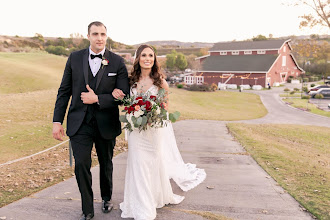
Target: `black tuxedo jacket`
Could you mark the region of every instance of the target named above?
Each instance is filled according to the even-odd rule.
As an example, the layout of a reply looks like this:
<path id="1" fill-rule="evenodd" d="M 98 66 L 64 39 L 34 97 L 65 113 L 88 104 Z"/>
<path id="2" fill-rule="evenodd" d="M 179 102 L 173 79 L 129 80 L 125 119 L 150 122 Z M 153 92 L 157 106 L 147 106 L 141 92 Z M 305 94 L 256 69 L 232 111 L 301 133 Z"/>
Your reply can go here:
<path id="1" fill-rule="evenodd" d="M 99 130 L 103 138 L 108 139 L 113 139 L 121 133 L 121 124 L 119 120 L 119 112 L 118 105 L 120 102 L 113 100 L 112 91 L 116 88 L 121 89 L 125 94 L 129 93 L 128 73 L 123 58 L 113 53 L 106 49 L 104 55 L 105 59 L 109 61 L 108 65 L 102 65 L 96 76 L 97 80 L 96 87 L 94 91 L 97 96 L 98 94 L 99 104 L 95 112 L 95 116 Z M 85 85 L 88 84 L 89 52 L 89 48 L 71 53 L 66 64 L 62 80 L 58 93 L 54 111 L 53 122 L 58 122 L 63 123 L 68 103 L 72 96 L 67 118 L 67 135 L 72 136 L 77 132 L 85 117 L 88 105 L 83 103 L 80 97 L 82 92 L 88 92 Z"/>

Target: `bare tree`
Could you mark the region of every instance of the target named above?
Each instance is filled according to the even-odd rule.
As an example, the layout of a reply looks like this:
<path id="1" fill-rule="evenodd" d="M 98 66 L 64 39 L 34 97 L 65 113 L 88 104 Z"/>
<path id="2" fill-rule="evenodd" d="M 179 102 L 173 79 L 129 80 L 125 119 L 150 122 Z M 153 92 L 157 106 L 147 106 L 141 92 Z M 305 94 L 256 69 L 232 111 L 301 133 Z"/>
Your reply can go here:
<path id="1" fill-rule="evenodd" d="M 300 5 L 306 5 L 312 9 L 313 11 L 312 13 L 306 14 L 302 16 L 299 17 L 303 19 L 300 23 L 300 28 L 305 27 L 314 27 L 315 25 L 319 25 L 327 27 L 330 29 L 330 24 L 329 20 L 330 16 L 330 0 L 297 0 L 295 5 L 299 6 Z"/>

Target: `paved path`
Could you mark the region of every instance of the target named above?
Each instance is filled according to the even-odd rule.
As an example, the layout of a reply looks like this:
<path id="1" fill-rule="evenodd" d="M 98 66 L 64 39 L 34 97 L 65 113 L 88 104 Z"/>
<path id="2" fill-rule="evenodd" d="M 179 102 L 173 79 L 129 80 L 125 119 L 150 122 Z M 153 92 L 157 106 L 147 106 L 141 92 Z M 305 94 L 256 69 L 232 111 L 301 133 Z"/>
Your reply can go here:
<path id="1" fill-rule="evenodd" d="M 264 105 L 267 109 L 268 113 L 265 117 L 257 119 L 251 120 L 244 120 L 239 122 L 261 124 L 265 123 L 286 124 L 291 124 L 312 125 L 330 127 L 330 118 L 328 117 L 318 115 L 308 112 L 303 111 L 292 107 L 284 103 L 279 96 L 279 93 L 283 93 L 283 89 L 286 87 L 291 88 L 301 88 L 299 86 L 295 85 L 288 84 L 284 87 L 274 87 L 270 90 L 256 91 L 250 90 L 246 90 L 243 92 L 249 92 L 254 93 L 259 95 Z"/>
<path id="2" fill-rule="evenodd" d="M 297 220 L 312 219 L 309 214 L 301 210 L 298 203 L 277 184 L 245 151 L 232 137 L 228 132 L 224 122 L 212 121 L 187 120 L 175 123 L 174 127 L 178 145 L 183 157 L 186 162 L 196 163 L 200 167 L 205 169 L 207 174 L 206 180 L 196 188 L 188 192 L 182 192 L 176 185 L 172 183 L 174 192 L 187 197 L 180 205 L 171 205 L 158 210 L 157 220 L 168 219 L 193 220 L 203 219 L 202 215 L 190 214 L 189 210 L 199 211 L 203 213 L 209 212 L 235 219 L 286 220 Z M 31 196 L 20 200 L 0 209 L 0 216 L 9 219 L 21 220 L 25 219 L 42 220 L 62 219 L 71 220 L 79 219 L 80 213 L 80 196 L 74 177 L 55 185 Z M 262 100 L 269 112 L 264 118 L 241 122 L 252 123 L 278 123 L 301 124 L 311 124 L 329 127 L 330 122 L 328 118 L 314 115 L 294 109 L 284 104 L 276 97 L 276 93 L 283 90 L 283 87 L 265 91 L 255 92 L 261 95 Z M 121 219 L 118 207 L 123 198 L 124 180 L 127 153 L 123 153 L 114 158 L 114 187 L 113 202 L 116 208 L 110 214 L 101 213 L 100 193 L 98 187 L 98 167 L 92 168 L 93 178 L 93 186 L 95 198 L 95 220 L 112 219 Z"/>

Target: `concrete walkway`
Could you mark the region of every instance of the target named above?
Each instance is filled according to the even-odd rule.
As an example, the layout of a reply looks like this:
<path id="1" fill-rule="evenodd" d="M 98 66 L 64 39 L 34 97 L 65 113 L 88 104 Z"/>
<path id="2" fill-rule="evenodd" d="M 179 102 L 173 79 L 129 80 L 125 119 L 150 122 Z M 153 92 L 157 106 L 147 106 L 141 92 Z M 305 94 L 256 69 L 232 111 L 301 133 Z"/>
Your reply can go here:
<path id="1" fill-rule="evenodd" d="M 330 118 L 328 117 L 318 115 L 308 112 L 297 109 L 288 105 L 283 102 L 279 96 L 280 93 L 283 93 L 284 88 L 298 88 L 302 87 L 298 85 L 286 84 L 286 87 L 274 87 L 270 90 L 257 91 L 249 90 L 245 90 L 244 92 L 254 93 L 259 95 L 264 105 L 267 109 L 268 113 L 265 117 L 257 119 L 249 120 L 243 120 L 238 122 L 261 124 L 267 123 L 282 124 L 289 124 L 312 125 L 319 126 L 330 127 Z"/>
<path id="2" fill-rule="evenodd" d="M 296 220 L 313 219 L 310 215 L 302 210 L 297 202 L 276 183 L 245 151 L 233 138 L 228 132 L 224 122 L 212 121 L 187 120 L 175 123 L 174 127 L 178 145 L 185 162 L 195 163 L 198 167 L 206 169 L 207 179 L 196 188 L 187 192 L 183 192 L 173 183 L 173 189 L 176 194 L 184 195 L 186 199 L 179 205 L 170 205 L 158 210 L 157 219 L 176 219 L 185 220 L 204 219 L 201 215 L 210 212 L 219 216 L 224 216 L 235 219 L 284 220 Z M 42 191 L 13 203 L 0 209 L 0 219 L 30 220 L 55 220 L 59 219 L 74 220 L 78 219 L 81 213 L 81 205 L 80 196 L 74 177 Z M 283 90 L 283 86 L 274 90 L 257 92 L 270 114 L 260 119 L 241 121 L 247 123 L 278 123 L 301 124 L 311 124 L 329 127 L 330 122 L 328 118 L 317 116 L 288 107 L 276 97 L 276 93 Z M 113 201 L 115 208 L 110 214 L 102 214 L 101 207 L 98 176 L 99 168 L 95 166 L 92 170 L 93 176 L 93 186 L 95 201 L 95 220 L 112 219 L 121 219 L 118 207 L 123 198 L 124 181 L 127 153 L 123 153 L 114 158 L 114 188 Z M 199 211 L 200 215 L 196 214 L 189 213 L 190 210 Z"/>

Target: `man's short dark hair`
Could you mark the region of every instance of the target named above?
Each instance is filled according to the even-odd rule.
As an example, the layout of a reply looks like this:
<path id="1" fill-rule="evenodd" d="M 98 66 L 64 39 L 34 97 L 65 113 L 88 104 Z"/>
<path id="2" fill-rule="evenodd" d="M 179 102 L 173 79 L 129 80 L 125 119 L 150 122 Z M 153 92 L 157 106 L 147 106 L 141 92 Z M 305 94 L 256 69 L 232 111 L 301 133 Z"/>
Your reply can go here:
<path id="1" fill-rule="evenodd" d="M 107 28 L 106 27 L 102 22 L 96 21 L 93 22 L 88 25 L 88 34 L 90 34 L 90 30 L 91 26 L 95 25 L 96 26 L 104 26 L 107 31 Z"/>

